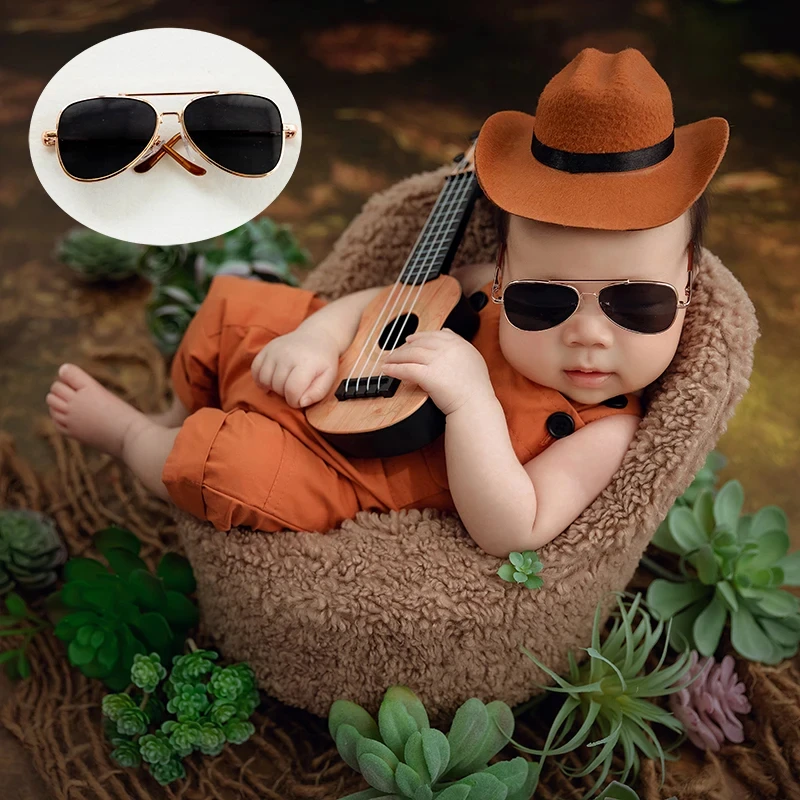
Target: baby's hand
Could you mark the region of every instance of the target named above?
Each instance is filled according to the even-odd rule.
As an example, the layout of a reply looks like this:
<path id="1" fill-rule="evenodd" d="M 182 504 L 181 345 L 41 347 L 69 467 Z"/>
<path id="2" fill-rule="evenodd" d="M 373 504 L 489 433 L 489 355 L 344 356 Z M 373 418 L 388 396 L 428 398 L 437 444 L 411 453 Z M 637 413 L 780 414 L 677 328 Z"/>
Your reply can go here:
<path id="1" fill-rule="evenodd" d="M 406 337 L 406 343 L 389 353 L 385 359 L 381 368 L 383 373 L 413 382 L 421 387 L 445 415 L 449 415 L 474 398 L 495 396 L 486 363 L 480 352 L 468 341 L 448 328 L 435 331 L 420 331 Z"/>
<path id="2" fill-rule="evenodd" d="M 283 396 L 291 407 L 296 408 L 307 406 L 320 400 L 330 391 L 338 373 L 339 353 L 333 340 L 299 329 L 273 339 L 256 355 L 251 366 L 251 372 L 256 384 Z"/>

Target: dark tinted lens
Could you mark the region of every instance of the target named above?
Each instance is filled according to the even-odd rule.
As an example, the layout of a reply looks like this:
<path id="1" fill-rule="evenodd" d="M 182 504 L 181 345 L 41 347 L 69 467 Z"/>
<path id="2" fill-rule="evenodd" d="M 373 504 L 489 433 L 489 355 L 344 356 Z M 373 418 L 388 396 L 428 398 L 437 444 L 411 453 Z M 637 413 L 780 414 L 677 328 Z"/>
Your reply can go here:
<path id="1" fill-rule="evenodd" d="M 677 308 L 676 295 L 670 287 L 656 284 L 632 283 L 604 287 L 599 294 L 600 303 L 606 314 L 617 324 L 627 329 L 643 333 L 659 333 L 669 329 L 675 317 Z"/>
<path id="2" fill-rule="evenodd" d="M 153 136 L 157 123 L 156 110 L 146 102 L 130 98 L 112 98 L 108 97 L 79 101 L 66 107 L 59 118 L 57 133 L 60 158 L 65 170 L 74 177 L 85 180 L 107 177 L 123 169 L 144 152 Z"/>
<path id="3" fill-rule="evenodd" d="M 226 94 L 203 97 L 192 101 L 185 109 L 183 115 L 184 127 L 195 145 L 211 160 L 223 168 L 233 172 L 251 176 L 262 175 L 272 171 L 280 159 L 283 143 L 282 121 L 280 112 L 275 103 L 264 97 L 242 94 Z"/>
<path id="4" fill-rule="evenodd" d="M 578 294 L 568 286 L 533 282 L 511 283 L 503 292 L 503 301 L 506 315 L 513 326 L 526 330 L 545 330 L 555 326 L 566 320 L 576 309 L 578 301 Z"/>

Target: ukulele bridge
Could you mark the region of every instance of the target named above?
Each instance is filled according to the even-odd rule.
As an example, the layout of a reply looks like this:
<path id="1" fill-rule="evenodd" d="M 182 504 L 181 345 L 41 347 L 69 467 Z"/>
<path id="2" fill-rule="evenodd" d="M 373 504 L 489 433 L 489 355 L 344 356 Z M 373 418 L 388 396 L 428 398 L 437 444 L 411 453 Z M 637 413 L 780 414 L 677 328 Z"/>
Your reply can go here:
<path id="1" fill-rule="evenodd" d="M 395 393 L 400 382 L 399 378 L 392 376 L 370 376 L 366 378 L 355 378 L 343 379 L 335 393 L 335 397 L 340 401 L 355 399 L 381 397 L 392 397 Z"/>

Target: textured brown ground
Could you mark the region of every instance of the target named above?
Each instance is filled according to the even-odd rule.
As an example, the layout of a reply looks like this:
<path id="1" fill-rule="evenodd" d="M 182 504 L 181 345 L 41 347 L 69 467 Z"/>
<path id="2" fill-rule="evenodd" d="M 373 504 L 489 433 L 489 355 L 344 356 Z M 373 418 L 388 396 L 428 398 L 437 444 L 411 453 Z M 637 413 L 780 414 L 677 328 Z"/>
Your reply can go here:
<path id="1" fill-rule="evenodd" d="M 739 478 L 745 487 L 747 512 L 772 502 L 787 510 L 794 547 L 800 546 L 800 499 L 795 488 L 800 456 L 800 383 L 796 366 L 800 355 L 800 235 L 797 221 L 800 187 L 796 138 L 800 63 L 793 31 L 771 5 L 749 2 L 728 6 L 705 0 L 621 2 L 474 2 L 408 3 L 390 8 L 376 3 L 352 7 L 320 2 L 275 6 L 235 0 L 220 6 L 209 1 L 164 3 L 153 0 L 108 0 L 92 4 L 73 0 L 0 3 L 0 386 L 0 428 L 14 435 L 19 452 L 41 471 L 54 467 L 53 451 L 37 432 L 37 422 L 45 416 L 44 396 L 61 361 L 102 364 L 103 349 L 126 343 L 134 355 L 147 338 L 141 310 L 149 288 L 138 280 L 119 287 L 84 287 L 50 257 L 54 241 L 75 223 L 47 197 L 32 170 L 27 149 L 27 125 L 36 98 L 50 77 L 80 50 L 111 36 L 142 27 L 179 26 L 208 30 L 239 41 L 265 57 L 286 79 L 300 106 L 305 133 L 302 157 L 288 186 L 266 214 L 290 223 L 318 262 L 369 194 L 411 173 L 441 164 L 465 147 L 466 135 L 500 107 L 531 111 L 546 80 L 582 47 L 595 46 L 610 52 L 631 44 L 646 53 L 672 88 L 678 125 L 711 115 L 724 115 L 732 124 L 732 141 L 715 182 L 707 244 L 739 278 L 755 302 L 762 329 L 751 386 L 719 447 L 731 461 L 722 479 Z M 0 792 L 5 797 L 47 797 L 24 753 L 0 731 Z M 134 357 L 108 364 L 111 374 L 144 407 L 160 394 L 146 369 Z"/>

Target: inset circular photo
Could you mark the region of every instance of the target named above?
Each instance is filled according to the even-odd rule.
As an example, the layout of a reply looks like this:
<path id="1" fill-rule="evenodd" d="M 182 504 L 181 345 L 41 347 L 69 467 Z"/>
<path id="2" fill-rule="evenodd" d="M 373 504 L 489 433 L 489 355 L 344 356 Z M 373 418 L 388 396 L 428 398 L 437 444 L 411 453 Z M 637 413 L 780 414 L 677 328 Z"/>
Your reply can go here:
<path id="1" fill-rule="evenodd" d="M 54 75 L 36 102 L 29 131 L 29 144 L 34 170 L 47 193 L 65 212 L 85 226 L 115 238 L 143 244 L 172 245 L 208 239 L 243 224 L 267 208 L 288 183 L 299 158 L 301 139 L 300 113 L 288 85 L 271 65 L 248 48 L 221 36 L 192 29 L 160 28 L 131 32 L 105 40 L 80 53 Z"/>

